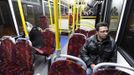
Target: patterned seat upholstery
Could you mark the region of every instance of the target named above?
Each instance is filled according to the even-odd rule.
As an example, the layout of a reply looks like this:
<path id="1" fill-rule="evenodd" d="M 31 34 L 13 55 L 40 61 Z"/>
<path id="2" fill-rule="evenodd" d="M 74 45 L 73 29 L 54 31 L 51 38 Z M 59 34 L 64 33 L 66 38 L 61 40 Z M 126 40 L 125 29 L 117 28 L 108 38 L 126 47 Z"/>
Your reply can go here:
<path id="1" fill-rule="evenodd" d="M 127 73 L 120 70 L 114 69 L 102 69 L 104 70 L 100 70 L 93 75 L 131 75 Z"/>
<path id="2" fill-rule="evenodd" d="M 78 33 L 73 33 L 70 37 L 68 45 L 67 54 L 70 55 L 78 57 L 80 53 L 80 49 L 84 44 L 86 40 L 86 36 L 82 34 Z"/>
<path id="3" fill-rule="evenodd" d="M 0 51 L 1 55 L 0 53 L 0 61 L 4 64 L 2 65 L 7 64 L 11 62 L 12 62 L 12 52 L 15 44 L 8 38 L 4 38 L 6 39 L 1 40 Z M 0 64 L 1 64 L 1 63 L 0 62 Z"/>
<path id="4" fill-rule="evenodd" d="M 88 34 L 87 35 L 88 31 L 78 28 L 79 29 L 75 30 L 75 33 L 79 33 L 84 34 L 87 38 Z"/>
<path id="5" fill-rule="evenodd" d="M 2 37 L 1 39 L 0 50 L 0 73 L 4 74 L 2 75 L 7 75 L 4 73 L 8 72 L 8 68 L 10 68 L 10 67 L 15 65 L 16 64 L 12 63 L 12 57 L 13 49 L 15 44 L 13 42 L 10 38 L 11 37 L 5 37 L 7 38 L 3 37 L 5 38 Z"/>
<path id="6" fill-rule="evenodd" d="M 29 61 L 29 58 L 27 61 L 28 56 L 27 58 L 27 55 L 25 55 L 22 54 L 25 53 L 24 49 L 25 50 L 27 50 L 27 49 L 23 47 L 23 52 L 23 53 L 18 52 L 19 51 L 21 51 L 21 46 L 19 49 L 15 49 L 17 48 L 17 44 L 13 43 L 13 41 L 11 39 L 7 38 L 3 40 L 1 40 L 0 51 L 1 54 L 0 55 L 1 58 L 0 59 L 2 59 L 2 63 L 0 63 L 1 64 L 0 67 L 1 65 L 0 70 L 0 74 L 5 75 L 10 75 L 8 74 L 13 75 L 25 75 L 20 73 L 24 73 L 22 72 L 26 70 L 27 71 L 28 71 L 27 66 L 28 68 L 28 65 L 24 66 L 23 65 L 21 62 Z M 18 56 L 19 55 L 23 55 L 22 57 Z M 25 57 L 26 57 L 24 61 L 23 59 L 23 58 L 24 57 Z M 24 64 L 28 64 L 30 63 L 26 63 Z M 31 75 L 33 74 L 28 74 Z M 25 43 L 24 45 L 26 45 Z M 22 59 L 23 61 L 21 61 Z M 17 58 L 18 57 L 20 58 Z"/>
<path id="7" fill-rule="evenodd" d="M 23 70 L 22 72 L 22 74 L 24 70 L 25 73 L 29 73 L 29 75 L 32 75 L 33 69 L 32 56 L 32 49 L 31 42 L 27 41 L 29 40 L 20 39 L 18 40 L 17 41 L 15 45 L 15 49 L 13 50 L 15 50 L 14 55 L 14 60 L 13 58 L 14 62 L 15 63 L 20 66 Z"/>
<path id="8" fill-rule="evenodd" d="M 40 51 L 37 51 L 38 52 L 38 54 L 40 54 L 45 56 L 48 56 L 51 55 L 55 51 L 55 35 L 54 32 L 51 31 L 50 29 L 47 28 L 47 29 L 46 28 L 44 32 L 42 32 L 42 35 L 43 35 L 44 46 L 43 47 L 39 48 Z M 40 52 L 41 51 L 41 52 Z"/>
<path id="9" fill-rule="evenodd" d="M 15 52 L 16 60 L 20 60 L 15 62 L 17 63 L 16 64 L 29 67 L 30 66 L 32 65 L 32 59 L 31 61 L 32 56 L 31 58 L 32 54 L 32 47 L 30 46 L 28 41 L 24 40 L 20 40 L 16 42 L 15 48 Z"/>
<path id="10" fill-rule="evenodd" d="M 95 66 L 93 70 L 93 74 L 91 75 L 133 75 L 134 73 L 134 68 L 125 66 L 118 63 L 117 63 L 103 62 L 105 63 L 100 63 Z"/>
<path id="11" fill-rule="evenodd" d="M 51 65 L 51 66 L 49 70 L 49 74 L 47 75 L 86 75 L 86 72 L 81 66 L 70 60 L 59 60 L 55 62 Z"/>
<path id="12" fill-rule="evenodd" d="M 88 31 L 87 34 L 88 36 L 86 37 L 89 37 L 95 34 L 96 32 L 96 30 L 90 30 L 92 31 Z"/>

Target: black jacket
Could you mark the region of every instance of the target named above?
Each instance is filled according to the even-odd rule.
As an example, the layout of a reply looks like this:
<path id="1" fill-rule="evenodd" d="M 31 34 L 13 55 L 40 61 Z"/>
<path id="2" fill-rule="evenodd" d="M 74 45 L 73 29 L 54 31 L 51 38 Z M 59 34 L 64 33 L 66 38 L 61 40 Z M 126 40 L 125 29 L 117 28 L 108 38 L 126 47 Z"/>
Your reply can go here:
<path id="1" fill-rule="evenodd" d="M 82 49 L 83 50 L 80 50 L 81 55 L 80 56 L 85 62 L 89 68 L 91 64 L 97 64 L 103 62 L 116 62 L 116 57 L 117 53 L 116 52 L 116 48 L 117 48 L 115 43 L 113 39 L 109 36 L 104 40 L 105 41 L 100 42 L 96 39 L 96 35 L 94 35 L 89 38 L 87 40 Z"/>
<path id="2" fill-rule="evenodd" d="M 31 41 L 33 46 L 37 48 L 39 48 L 43 47 L 44 44 L 43 37 L 40 30 L 38 30 L 38 27 L 33 27 L 29 34 L 30 41 Z"/>

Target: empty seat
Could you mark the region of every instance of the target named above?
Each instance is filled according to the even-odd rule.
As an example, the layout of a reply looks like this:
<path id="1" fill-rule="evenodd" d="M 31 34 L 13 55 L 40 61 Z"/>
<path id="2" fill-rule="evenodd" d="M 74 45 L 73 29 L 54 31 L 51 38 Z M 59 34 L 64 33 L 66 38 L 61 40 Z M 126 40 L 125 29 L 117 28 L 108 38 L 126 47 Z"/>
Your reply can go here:
<path id="1" fill-rule="evenodd" d="M 15 45 L 15 49 L 13 50 L 15 50 L 14 55 L 14 59 L 13 60 L 15 64 L 16 62 L 17 66 L 18 64 L 21 69 L 21 71 L 19 72 L 24 73 L 29 73 L 26 75 L 30 74 L 28 75 L 32 75 L 33 71 L 33 67 L 32 56 L 32 48 L 31 43 L 28 39 L 27 41 L 27 38 L 18 38 Z"/>
<path id="2" fill-rule="evenodd" d="M 50 68 L 48 73 L 48 75 L 88 75 L 86 74 L 86 66 L 84 62 L 82 62 L 82 60 L 76 57 L 73 56 L 70 56 L 70 55 L 60 55 L 60 57 L 57 57 L 57 60 L 54 61 L 50 67 Z M 75 59 L 75 61 L 77 61 L 77 62 L 71 61 L 72 60 L 62 59 L 62 58 L 60 58 L 60 57 L 66 57 L 70 59 L 73 59 L 74 60 Z M 81 65 L 77 63 L 77 62 L 80 62 L 81 63 Z M 83 65 L 84 66 L 84 68 L 81 65 Z M 59 60 L 58 58 L 60 58 Z"/>
<path id="3" fill-rule="evenodd" d="M 86 36 L 80 33 L 75 33 L 71 34 L 71 35 L 69 39 L 68 45 L 67 52 L 68 55 L 72 55 L 78 57 L 80 53 L 80 49 L 84 44 L 86 40 Z"/>
<path id="4" fill-rule="evenodd" d="M 53 55 L 53 53 L 55 50 L 55 36 L 54 32 L 47 28 L 46 28 L 44 32 L 42 32 L 43 38 L 44 46 L 40 47 L 42 48 L 36 49 L 38 53 L 38 54 L 46 56 L 50 56 L 52 53 Z"/>
<path id="5" fill-rule="evenodd" d="M 0 45 L 1 47 L 0 51 L 1 55 L 0 53 L 1 58 L 1 62 L 4 64 L 8 64 L 8 63 L 12 62 L 12 52 L 15 44 L 12 40 L 11 37 L 3 37 L 1 40 L 1 45 Z"/>
<path id="6" fill-rule="evenodd" d="M 88 34 L 87 35 L 88 31 L 78 28 L 79 29 L 75 30 L 75 33 L 79 33 L 84 34 L 87 38 Z"/>
<path id="7" fill-rule="evenodd" d="M 12 58 L 14 46 L 15 44 L 11 38 L 13 37 L 8 36 L 4 36 L 2 37 L 0 43 L 1 41 L 0 46 L 0 73 L 4 75 L 7 75 L 5 73 L 7 72 L 8 74 L 8 68 L 12 66 L 11 65 L 15 64 L 13 63 L 12 62 Z"/>
<path id="8" fill-rule="evenodd" d="M 2 63 L 0 63 L 1 64 L 0 67 L 1 65 L 0 69 L 0 73 L 3 75 L 10 75 L 8 74 L 13 75 L 23 75 L 25 74 L 21 74 L 26 71 L 27 72 L 31 72 L 32 74 L 31 69 L 31 68 L 28 68 L 30 65 L 26 65 L 29 64 L 31 64 L 31 67 L 32 67 L 31 60 L 29 59 L 29 55 L 30 55 L 28 51 L 27 51 L 28 49 L 27 50 L 26 46 L 28 47 L 27 44 L 24 43 L 23 45 L 27 45 L 25 46 L 18 46 L 18 44 L 19 42 L 15 44 L 15 40 L 14 42 L 11 37 L 3 37 L 1 41 L 0 50 L 1 55 L 0 53 L 0 59 L 2 59 L 2 61 L 1 61 Z M 31 74 L 26 74 L 29 75 L 33 75 Z M 28 53 L 27 54 L 27 55 L 24 54 Z M 25 62 L 27 63 L 24 63 Z"/>
<path id="9" fill-rule="evenodd" d="M 134 73 L 134 68 L 123 66 L 125 65 L 121 65 L 117 63 L 101 63 L 99 64 L 98 64 L 94 67 L 93 71 L 93 75 L 133 75 Z M 113 69 L 113 67 L 114 67 L 114 68 Z"/>
<path id="10" fill-rule="evenodd" d="M 96 32 L 96 30 L 92 30 L 87 32 L 87 37 L 89 37 L 95 34 Z"/>

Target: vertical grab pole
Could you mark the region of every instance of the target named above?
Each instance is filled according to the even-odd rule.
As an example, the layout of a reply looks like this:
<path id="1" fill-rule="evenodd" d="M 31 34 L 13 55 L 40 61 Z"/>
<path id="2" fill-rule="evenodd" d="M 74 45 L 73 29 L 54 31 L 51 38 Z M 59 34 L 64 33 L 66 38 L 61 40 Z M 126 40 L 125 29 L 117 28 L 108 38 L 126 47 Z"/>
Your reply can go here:
<path id="1" fill-rule="evenodd" d="M 52 16 L 52 12 L 50 0 L 48 0 L 49 9 L 50 15 L 50 25 L 54 24 L 53 23 Z"/>
<path id="2" fill-rule="evenodd" d="M 20 14 L 22 22 L 23 28 L 25 35 L 25 37 L 28 37 L 28 32 L 27 31 L 26 24 L 23 11 L 22 7 L 21 0 L 18 0 L 18 3 Z"/>
<path id="3" fill-rule="evenodd" d="M 71 5 L 69 0 L 68 1 L 68 27 L 69 31 L 68 32 L 68 37 L 70 35 L 71 29 L 70 27 L 73 25 L 71 23 L 70 20 L 71 22 L 70 17 L 72 14 L 71 12 L 72 10 L 71 11 L 72 7 L 70 10 Z M 71 24 L 71 25 L 70 26 L 70 24 Z"/>
<path id="4" fill-rule="evenodd" d="M 59 0 L 59 21 L 58 19 L 59 24 L 60 32 L 62 32 L 62 20 L 61 7 L 61 0 Z"/>
<path id="5" fill-rule="evenodd" d="M 76 8 L 77 8 L 76 17 L 76 31 L 78 29 L 78 25 L 79 15 L 79 0 L 75 3 L 77 3 Z"/>
<path id="6" fill-rule="evenodd" d="M 55 27 L 55 32 L 56 36 L 55 34 L 56 40 L 56 50 L 59 51 L 60 51 L 60 47 L 59 38 L 59 31 L 58 18 L 59 13 L 58 12 L 58 0 L 54 0 L 54 15 Z"/>
<path id="7" fill-rule="evenodd" d="M 73 25 L 72 29 L 74 30 L 72 30 L 74 33 L 75 28 L 76 20 L 75 22 L 76 14 L 76 0 L 74 0 L 73 9 L 73 20 L 72 27 Z"/>
<path id="8" fill-rule="evenodd" d="M 17 36 L 20 36 L 17 23 L 15 14 L 12 2 L 13 1 L 9 0 L 8 1 L 10 8 L 13 19 L 14 24 L 17 34 Z"/>

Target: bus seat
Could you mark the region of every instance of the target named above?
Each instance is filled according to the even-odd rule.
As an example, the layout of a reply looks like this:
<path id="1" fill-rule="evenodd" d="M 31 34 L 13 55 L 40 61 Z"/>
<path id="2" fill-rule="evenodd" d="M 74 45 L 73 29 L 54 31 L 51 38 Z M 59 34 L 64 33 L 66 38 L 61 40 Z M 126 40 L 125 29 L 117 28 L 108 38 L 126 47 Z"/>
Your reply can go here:
<path id="1" fill-rule="evenodd" d="M 11 62 L 14 61 L 12 59 L 13 55 L 12 57 L 14 48 L 15 44 L 15 41 L 14 43 L 12 39 L 11 38 L 13 37 L 9 36 L 3 36 L 0 41 L 1 41 L 0 46 L 0 72 L 4 73 L 9 70 L 7 69 L 9 68 L 13 65 L 15 64 Z"/>
<path id="2" fill-rule="evenodd" d="M 12 52 L 15 45 L 15 43 L 11 40 L 13 39 L 9 39 L 12 37 L 2 37 L 1 39 L 1 43 L 0 47 L 1 45 L 0 54 L 1 52 L 0 56 L 1 56 L 0 60 L 3 64 L 4 65 L 9 63 L 12 62 Z M 0 64 L 1 64 L 1 63 L 0 62 Z"/>
<path id="3" fill-rule="evenodd" d="M 87 34 L 88 36 L 86 37 L 89 37 L 95 34 L 96 32 L 96 30 L 90 30 L 92 31 L 88 31 Z"/>
<path id="4" fill-rule="evenodd" d="M 52 53 L 53 55 L 53 53 L 55 50 L 55 35 L 53 31 L 52 31 L 48 28 L 46 28 L 44 32 L 42 32 L 44 44 L 44 46 L 38 49 L 36 49 L 37 53 L 38 54 L 46 56 L 50 56 Z"/>
<path id="5" fill-rule="evenodd" d="M 79 29 L 75 30 L 75 33 L 79 33 L 84 34 L 87 38 L 88 34 L 87 35 L 88 31 L 78 28 Z"/>
<path id="6" fill-rule="evenodd" d="M 32 45 L 30 41 L 26 38 L 18 38 L 16 41 L 15 47 L 14 51 L 15 49 L 14 56 L 14 60 L 13 58 L 14 62 L 15 63 L 20 66 L 22 71 L 21 72 L 22 74 L 24 70 L 25 71 L 32 73 L 33 72 L 33 68 L 32 55 Z M 30 73 L 29 75 L 31 75 Z"/>
<path id="7" fill-rule="evenodd" d="M 45 28 L 49 28 L 48 19 L 46 16 L 41 16 L 39 19 L 39 27 L 43 29 L 41 30 L 47 29 Z"/>
<path id="8" fill-rule="evenodd" d="M 86 68 L 87 68 L 84 62 L 81 62 L 83 61 L 79 58 L 73 56 L 67 55 L 65 55 L 61 54 L 60 57 L 57 57 L 50 67 L 48 74 L 49 75 L 87 75 L 86 72 Z M 70 59 L 76 60 L 77 62 L 71 61 L 72 60 L 62 59 L 62 57 L 65 57 L 66 59 L 66 57 Z M 80 62 L 81 64 L 81 65 L 77 63 L 78 62 Z M 85 67 L 82 67 L 83 66 Z"/>
<path id="9" fill-rule="evenodd" d="M 100 63 L 96 65 L 93 70 L 93 75 L 133 75 L 134 73 L 134 68 L 128 67 L 125 66 L 117 63 Z M 114 68 L 113 69 L 113 67 L 114 67 Z"/>
<path id="10" fill-rule="evenodd" d="M 84 44 L 86 40 L 86 36 L 84 34 L 78 33 L 75 33 L 71 34 L 69 41 L 67 50 L 67 54 L 70 55 L 78 57 L 80 53 L 80 49 Z"/>
<path id="11" fill-rule="evenodd" d="M 10 38 L 6 37 L 6 39 L 4 36 L 4 40 L 2 37 L 0 48 L 0 51 L 3 51 L 1 52 L 0 53 L 1 53 L 0 56 L 2 55 L 4 57 L 2 57 L 4 61 L 1 62 L 4 63 L 0 65 L 1 66 L 0 69 L 0 74 L 2 72 L 3 75 L 10 75 L 8 74 L 13 75 L 14 75 L 18 73 L 19 75 L 21 71 L 22 72 L 23 69 L 24 71 L 24 66 L 20 66 L 23 64 L 19 63 L 21 64 L 16 64 L 16 60 L 17 62 L 22 59 L 20 58 L 21 59 L 16 59 L 16 53 L 15 55 L 16 50 L 15 49 L 16 45 L 12 40 L 11 38 L 10 40 L 11 36 Z M 24 53 L 22 53 L 17 54 L 20 55 Z M 23 62 L 24 62 L 24 61 L 20 61 Z M 17 51 L 19 51 L 18 49 Z M 25 60 L 27 60 L 26 58 Z"/>

